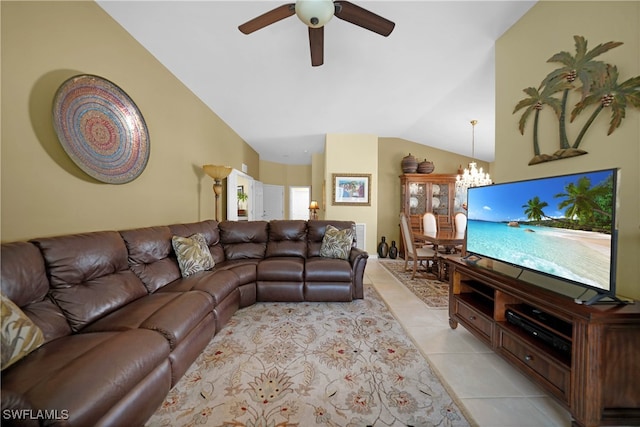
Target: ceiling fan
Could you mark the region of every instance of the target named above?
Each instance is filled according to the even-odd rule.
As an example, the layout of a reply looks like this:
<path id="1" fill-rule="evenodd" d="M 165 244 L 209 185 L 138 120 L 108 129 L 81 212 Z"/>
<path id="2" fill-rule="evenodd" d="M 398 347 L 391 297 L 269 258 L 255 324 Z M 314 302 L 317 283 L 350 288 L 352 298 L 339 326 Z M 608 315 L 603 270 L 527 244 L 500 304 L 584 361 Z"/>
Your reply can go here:
<path id="1" fill-rule="evenodd" d="M 239 26 L 239 30 L 245 34 L 249 34 L 295 14 L 309 27 L 309 37 L 312 66 L 319 66 L 323 64 L 324 39 L 324 25 L 334 16 L 351 23 L 384 36 L 388 36 L 394 28 L 395 24 L 385 18 L 347 1 L 337 0 L 298 0 L 294 3 L 285 4 L 267 12 Z"/>

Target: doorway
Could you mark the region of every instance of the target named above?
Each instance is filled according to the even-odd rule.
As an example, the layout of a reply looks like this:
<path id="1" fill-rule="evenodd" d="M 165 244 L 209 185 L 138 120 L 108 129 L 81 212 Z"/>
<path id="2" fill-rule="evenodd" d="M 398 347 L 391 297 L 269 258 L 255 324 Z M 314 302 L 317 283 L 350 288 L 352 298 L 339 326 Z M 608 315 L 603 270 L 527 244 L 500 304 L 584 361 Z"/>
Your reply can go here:
<path id="1" fill-rule="evenodd" d="M 307 186 L 291 186 L 289 189 L 289 219 L 308 220 L 309 218 L 309 210 L 311 187 Z"/>

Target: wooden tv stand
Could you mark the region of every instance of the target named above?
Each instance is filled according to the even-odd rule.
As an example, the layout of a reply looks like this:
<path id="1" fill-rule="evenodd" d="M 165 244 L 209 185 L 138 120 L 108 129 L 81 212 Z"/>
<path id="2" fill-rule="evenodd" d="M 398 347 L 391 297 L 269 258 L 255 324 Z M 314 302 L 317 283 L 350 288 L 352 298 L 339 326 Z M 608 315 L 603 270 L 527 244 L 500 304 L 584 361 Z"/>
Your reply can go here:
<path id="1" fill-rule="evenodd" d="M 447 259 L 450 285 L 449 304 L 450 327 L 456 329 L 458 322 L 532 380 L 547 390 L 569 410 L 573 417 L 572 424 L 584 427 L 607 425 L 640 425 L 640 304 L 597 304 L 589 306 L 578 304 L 572 298 L 514 278 L 499 271 L 497 264 L 485 259 L 478 264 L 470 264 L 458 258 Z M 544 334 L 548 340 L 541 339 Z"/>

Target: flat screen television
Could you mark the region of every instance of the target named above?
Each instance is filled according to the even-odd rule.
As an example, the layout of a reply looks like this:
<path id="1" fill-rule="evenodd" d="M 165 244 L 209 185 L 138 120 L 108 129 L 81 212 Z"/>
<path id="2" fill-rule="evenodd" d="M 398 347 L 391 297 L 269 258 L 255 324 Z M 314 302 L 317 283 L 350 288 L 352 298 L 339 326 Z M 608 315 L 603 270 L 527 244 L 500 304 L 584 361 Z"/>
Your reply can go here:
<path id="1" fill-rule="evenodd" d="M 576 297 L 576 302 L 590 304 L 605 298 L 619 301 L 615 296 L 616 260 L 616 212 L 619 169 L 600 170 L 469 188 L 467 202 L 468 218 L 466 242 L 467 257 L 470 261 L 485 258 L 499 261 L 519 268 L 520 272 L 528 270 L 585 288 L 581 296 L 589 289 L 595 290 L 596 294 L 585 302 Z"/>

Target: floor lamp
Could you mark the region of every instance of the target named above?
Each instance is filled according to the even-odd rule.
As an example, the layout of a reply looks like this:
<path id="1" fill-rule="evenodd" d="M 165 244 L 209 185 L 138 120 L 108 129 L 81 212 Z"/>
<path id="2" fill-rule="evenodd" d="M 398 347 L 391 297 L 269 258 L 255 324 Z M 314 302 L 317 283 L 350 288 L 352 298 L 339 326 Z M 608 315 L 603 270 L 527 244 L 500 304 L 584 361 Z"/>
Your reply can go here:
<path id="1" fill-rule="evenodd" d="M 220 203 L 220 196 L 222 189 L 222 180 L 228 176 L 232 170 L 232 168 L 227 166 L 211 165 L 203 165 L 203 169 L 205 173 L 214 179 L 213 190 L 215 194 L 215 217 L 216 221 L 220 222 L 220 212 L 221 208 Z"/>

